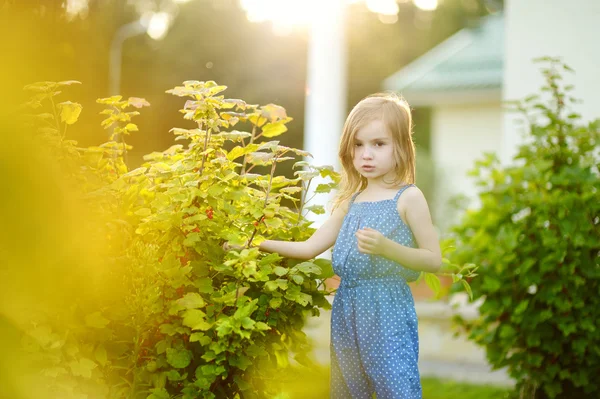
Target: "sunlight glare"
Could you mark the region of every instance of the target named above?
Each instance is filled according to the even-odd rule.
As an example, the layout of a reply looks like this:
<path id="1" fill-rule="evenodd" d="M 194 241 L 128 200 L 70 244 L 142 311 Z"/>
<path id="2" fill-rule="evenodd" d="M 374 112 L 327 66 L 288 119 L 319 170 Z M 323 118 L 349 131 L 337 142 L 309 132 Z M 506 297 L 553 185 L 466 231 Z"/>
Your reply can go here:
<path id="1" fill-rule="evenodd" d="M 420 9 L 427 11 L 432 11 L 436 9 L 438 5 L 438 0 L 413 0 L 414 5 Z"/>
<path id="2" fill-rule="evenodd" d="M 171 22 L 171 17 L 168 13 L 164 12 L 159 12 L 161 13 L 156 13 L 151 16 L 147 30 L 147 33 L 152 39 L 157 40 L 163 39 L 167 32 Z"/>
<path id="3" fill-rule="evenodd" d="M 383 15 L 397 15 L 399 11 L 399 8 L 396 0 L 366 0 L 366 5 L 369 10 L 376 13 Z"/>
<path id="4" fill-rule="evenodd" d="M 309 24 L 318 9 L 316 0 L 306 0 L 302 1 L 294 0 L 240 0 L 240 4 L 247 14 L 248 21 L 257 22 L 271 21 L 281 29 L 285 26 L 296 26 Z"/>

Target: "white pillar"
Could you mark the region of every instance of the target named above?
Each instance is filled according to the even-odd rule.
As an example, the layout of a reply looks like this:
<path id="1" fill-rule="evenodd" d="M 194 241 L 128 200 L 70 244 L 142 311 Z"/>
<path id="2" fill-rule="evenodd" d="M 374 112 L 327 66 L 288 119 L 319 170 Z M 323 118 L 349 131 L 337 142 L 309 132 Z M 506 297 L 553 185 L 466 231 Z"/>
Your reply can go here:
<path id="1" fill-rule="evenodd" d="M 567 83 L 574 84 L 575 88 L 571 95 L 584 101 L 575 107 L 575 111 L 581 114 L 585 120 L 600 118 L 600 77 L 600 54 L 598 40 L 600 36 L 600 0 L 506 0 L 505 5 L 505 14 L 506 28 L 503 100 L 521 99 L 531 94 L 540 94 L 539 89 L 543 82 L 539 64 L 532 63 L 532 59 L 545 56 L 561 57 L 564 62 L 575 70 L 575 74 L 567 72 L 563 73 Z M 507 163 L 514 154 L 518 144 L 522 142 L 519 126 L 515 123 L 517 118 L 514 114 L 506 113 L 504 120 L 504 132 L 502 153 L 502 160 Z"/>
<path id="2" fill-rule="evenodd" d="M 319 3 L 315 13 L 315 17 L 311 27 L 311 36 L 309 41 L 305 114 L 304 149 L 312 154 L 315 158 L 306 160 L 315 165 L 331 165 L 339 172 L 338 157 L 338 146 L 345 118 L 347 93 L 346 88 L 346 44 L 344 31 L 345 27 L 345 11 L 347 0 L 327 0 Z M 331 195 L 318 194 L 309 205 L 314 204 L 327 205 Z M 318 227 L 325 221 L 328 215 L 316 215 L 309 213 L 308 218 L 314 222 L 313 226 Z M 312 198 L 313 190 L 324 180 L 316 179 L 311 183 L 311 189 L 307 196 Z"/>

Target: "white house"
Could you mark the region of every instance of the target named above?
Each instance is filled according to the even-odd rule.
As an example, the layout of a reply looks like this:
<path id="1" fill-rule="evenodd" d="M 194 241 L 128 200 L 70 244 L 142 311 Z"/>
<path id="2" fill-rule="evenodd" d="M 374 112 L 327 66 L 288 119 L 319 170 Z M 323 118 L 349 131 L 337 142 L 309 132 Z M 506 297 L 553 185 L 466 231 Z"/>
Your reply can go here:
<path id="1" fill-rule="evenodd" d="M 431 107 L 431 155 L 435 170 L 435 195 L 429 200 L 435 223 L 443 229 L 457 220 L 457 214 L 448 201 L 456 194 L 463 194 L 470 198 L 477 192 L 472 180 L 466 176 L 467 171 L 473 167 L 475 159 L 488 151 L 497 151 L 501 145 L 503 116 L 501 107 L 504 58 L 504 18 L 501 13 L 484 17 L 477 28 L 461 30 L 384 81 L 383 88 L 401 93 L 413 108 Z"/>
<path id="2" fill-rule="evenodd" d="M 476 192 L 473 179 L 466 175 L 484 152 L 495 152 L 505 162 L 509 162 L 516 147 L 522 141 L 520 127 L 515 122 L 517 115 L 503 111 L 502 101 L 520 99 L 532 94 L 538 94 L 543 82 L 539 67 L 532 59 L 545 56 L 559 57 L 576 71 L 575 75 L 565 75 L 566 80 L 575 86 L 574 96 L 584 101 L 576 109 L 586 120 L 600 118 L 600 46 L 597 41 L 600 37 L 600 0 L 575 0 L 568 2 L 557 0 L 506 0 L 504 12 L 484 17 L 477 28 L 461 30 L 384 81 L 383 88 L 401 93 L 413 107 L 429 107 L 431 111 L 431 154 L 434 164 L 436 179 L 434 196 L 430 200 L 435 223 L 443 230 L 458 220 L 460 213 L 453 209 L 450 200 L 453 196 L 463 194 L 468 198 L 473 198 Z"/>

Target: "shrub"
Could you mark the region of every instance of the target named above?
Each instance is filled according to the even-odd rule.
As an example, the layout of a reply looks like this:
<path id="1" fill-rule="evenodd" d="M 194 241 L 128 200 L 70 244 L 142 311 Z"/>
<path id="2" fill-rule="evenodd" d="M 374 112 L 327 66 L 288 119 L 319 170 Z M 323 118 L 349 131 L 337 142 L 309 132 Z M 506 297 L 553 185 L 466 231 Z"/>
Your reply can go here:
<path id="1" fill-rule="evenodd" d="M 308 344 L 302 329 L 305 317 L 330 307 L 322 281 L 332 275 L 331 264 L 324 259 L 303 262 L 260 252 L 249 244 L 265 239 L 306 240 L 314 230 L 305 217 L 306 210 L 323 213 L 322 207 L 305 207 L 303 198 L 309 183 L 315 176 L 329 177 L 332 182 L 318 186 L 320 192 L 329 192 L 338 178 L 331 167 L 314 167 L 300 160 L 294 180 L 275 175 L 277 164 L 310 154 L 270 140 L 284 133 L 290 119 L 283 108 L 273 104 L 258 106 L 218 95 L 226 88 L 213 82 L 189 82 L 168 92 L 188 99 L 181 113 L 198 127 L 194 129 L 173 128 L 176 139 L 188 143 L 147 155 L 142 167 L 128 171 L 126 135 L 138 130 L 132 120 L 139 112 L 130 109 L 149 105 L 144 99 L 113 97 L 97 101 L 106 106 L 102 126 L 111 132 L 109 143 L 84 149 L 66 138 L 67 127 L 75 123 L 83 107 L 75 102 L 53 103 L 60 90 L 78 82 L 43 82 L 26 87 L 35 93 L 28 105 L 35 109 L 49 107 L 32 118 L 38 142 L 58 165 L 74 199 L 84 201 L 94 218 L 81 221 L 79 233 L 88 240 L 102 242 L 96 252 L 83 255 L 96 258 L 105 275 L 93 300 L 81 292 L 47 311 L 32 314 L 24 342 L 33 362 L 38 365 L 49 397 L 171 398 L 258 397 L 276 394 L 278 385 L 271 375 L 274 368 L 286 368 L 292 355 L 300 364 L 308 364 Z M 240 251 L 223 251 L 224 241 L 247 247 Z M 246 122 L 251 131 L 225 130 Z M 281 204 L 283 199 L 296 206 L 294 210 Z"/>
<path id="2" fill-rule="evenodd" d="M 513 104 L 528 122 L 527 142 L 519 147 L 511 165 L 501 165 L 497 158 L 490 154 L 477 163 L 473 173 L 481 190 L 479 208 L 467 212 L 461 224 L 455 227 L 458 248 L 451 257 L 454 262 L 470 261 L 478 264 L 481 277 L 472 283 L 474 300 L 485 300 L 480 308 L 481 318 L 472 322 L 458 320 L 469 331 L 471 339 L 485 347 L 489 361 L 496 368 L 506 367 L 516 381 L 521 397 L 542 398 L 600 398 L 600 327 L 600 297 L 598 289 L 600 285 L 600 205 L 599 196 L 600 180 L 598 168 L 600 135 L 600 122 L 581 123 L 579 114 L 569 112 L 569 107 L 575 100 L 567 94 L 572 88 L 561 83 L 561 71 L 571 71 L 557 59 L 543 58 L 547 64 L 542 70 L 546 82 L 541 91 L 548 94 L 548 102 L 532 96 Z"/>

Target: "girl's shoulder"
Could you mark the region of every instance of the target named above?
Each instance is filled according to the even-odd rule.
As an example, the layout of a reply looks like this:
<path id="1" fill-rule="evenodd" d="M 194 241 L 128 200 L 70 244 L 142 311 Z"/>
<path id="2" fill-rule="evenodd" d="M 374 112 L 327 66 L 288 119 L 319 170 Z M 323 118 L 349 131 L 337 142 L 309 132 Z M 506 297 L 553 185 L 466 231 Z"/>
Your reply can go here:
<path id="1" fill-rule="evenodd" d="M 397 201 L 397 207 L 399 212 L 403 213 L 410 207 L 422 205 L 427 203 L 426 199 L 423 193 L 417 186 L 413 184 L 403 190 Z"/>
<path id="2" fill-rule="evenodd" d="M 349 198 L 347 198 L 339 202 L 334 204 L 334 207 L 332 211 L 332 215 L 336 215 L 341 217 L 345 216 L 348 212 L 350 207 L 350 205 L 353 200 L 355 196 L 355 194 L 354 194 Z"/>

